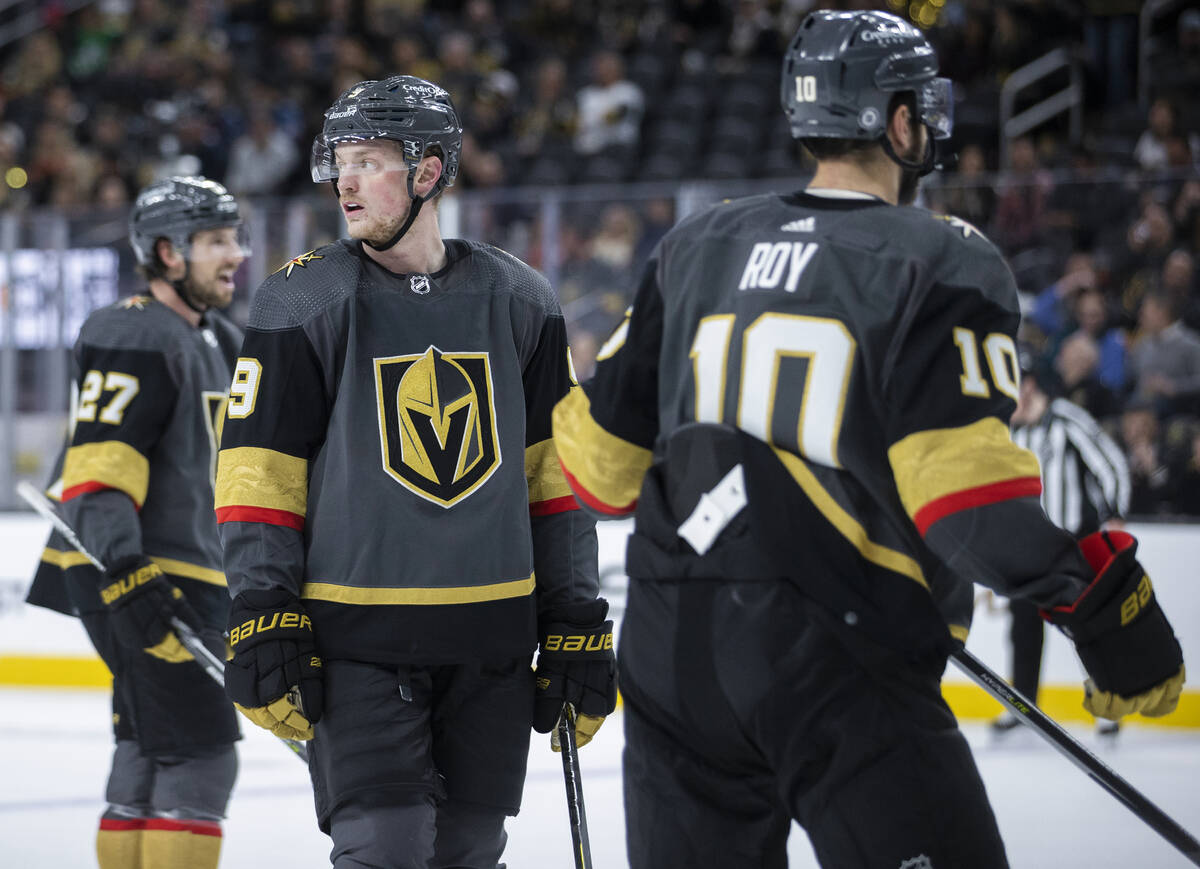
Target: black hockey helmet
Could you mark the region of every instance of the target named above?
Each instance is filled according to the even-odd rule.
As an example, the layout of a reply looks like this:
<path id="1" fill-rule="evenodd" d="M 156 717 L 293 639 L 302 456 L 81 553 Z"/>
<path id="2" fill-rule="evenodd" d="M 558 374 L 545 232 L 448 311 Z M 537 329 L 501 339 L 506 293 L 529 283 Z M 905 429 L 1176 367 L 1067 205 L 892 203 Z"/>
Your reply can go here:
<path id="1" fill-rule="evenodd" d="M 159 238 L 167 238 L 188 260 L 192 235 L 198 231 L 233 226 L 241 227 L 243 222 L 237 201 L 220 183 L 198 176 L 175 176 L 153 182 L 139 192 L 132 209 L 129 224 L 130 240 L 139 264 L 155 263 L 154 245 Z M 243 237 L 239 239 L 244 251 L 247 247 Z"/>
<path id="2" fill-rule="evenodd" d="M 385 79 L 360 82 L 343 93 L 325 113 L 323 127 L 313 144 L 311 166 L 313 180 L 319 182 L 335 180 L 339 175 L 334 152 L 337 145 L 345 142 L 384 139 L 396 141 L 402 145 L 404 159 L 410 170 L 415 168 L 429 147 L 435 145 L 440 146 L 443 169 L 431 196 L 452 185 L 457 177 L 462 141 L 462 127 L 449 94 L 437 85 L 415 76 L 397 75 Z"/>
<path id="3" fill-rule="evenodd" d="M 856 140 L 877 140 L 885 135 L 890 97 L 896 92 L 914 91 L 919 120 L 928 127 L 932 139 L 948 139 L 952 130 L 952 97 L 950 79 L 937 77 L 938 65 L 935 51 L 921 31 L 899 17 L 880 11 L 838 12 L 820 10 L 806 16 L 785 54 L 781 87 L 782 102 L 794 138 L 834 138 Z"/>

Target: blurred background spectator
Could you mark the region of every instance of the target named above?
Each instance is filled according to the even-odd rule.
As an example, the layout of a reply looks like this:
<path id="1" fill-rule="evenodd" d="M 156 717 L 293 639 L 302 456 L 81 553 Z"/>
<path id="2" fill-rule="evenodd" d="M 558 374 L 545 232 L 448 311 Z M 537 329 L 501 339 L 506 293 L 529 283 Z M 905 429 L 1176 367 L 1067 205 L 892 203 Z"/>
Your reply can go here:
<path id="1" fill-rule="evenodd" d="M 1145 512 L 1179 509 L 1200 515 L 1200 443 L 1197 256 L 1200 245 L 1200 9 L 1185 0 L 1146 4 L 1133 0 L 672 0 L 183 0 L 102 0 L 68 4 L 15 0 L 0 11 L 0 97 L 0 209 L 33 222 L 54 215 L 67 221 L 73 243 L 120 246 L 129 195 L 159 174 L 202 173 L 247 196 L 263 270 L 341 231 L 325 190 L 311 184 L 306 160 L 324 108 L 351 83 L 403 71 L 438 81 L 452 92 L 466 129 L 460 176 L 444 211 L 462 232 L 509 248 L 551 275 L 563 302 L 580 377 L 628 304 L 641 267 L 673 221 L 719 196 L 799 187 L 811 165 L 792 139 L 778 107 L 780 59 L 801 18 L 810 8 L 887 8 L 924 28 L 938 48 L 942 70 L 955 81 L 955 133 L 919 204 L 962 217 L 1006 253 L 1022 296 L 1024 333 L 1058 374 L 1067 396 L 1089 409 L 1137 455 Z M 1066 89 L 1080 72 L 1082 104 L 1008 134 L 1001 99 L 1014 71 L 1061 48 L 1069 65 L 1028 85 L 1011 98 L 1017 115 Z"/>

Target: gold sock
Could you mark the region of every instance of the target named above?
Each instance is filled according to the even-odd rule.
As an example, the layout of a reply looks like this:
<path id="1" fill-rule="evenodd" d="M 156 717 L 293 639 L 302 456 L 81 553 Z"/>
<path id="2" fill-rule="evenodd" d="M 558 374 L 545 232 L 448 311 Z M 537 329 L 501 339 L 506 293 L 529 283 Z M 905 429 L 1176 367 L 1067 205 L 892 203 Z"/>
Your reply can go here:
<path id="1" fill-rule="evenodd" d="M 96 849 L 98 862 L 100 869 L 142 869 L 142 846 L 145 818 L 101 818 L 96 840 Z"/>
<path id="2" fill-rule="evenodd" d="M 146 820 L 142 843 L 142 861 L 140 869 L 217 869 L 222 838 L 221 824 L 212 821 L 182 820 L 163 818 L 154 818 Z"/>

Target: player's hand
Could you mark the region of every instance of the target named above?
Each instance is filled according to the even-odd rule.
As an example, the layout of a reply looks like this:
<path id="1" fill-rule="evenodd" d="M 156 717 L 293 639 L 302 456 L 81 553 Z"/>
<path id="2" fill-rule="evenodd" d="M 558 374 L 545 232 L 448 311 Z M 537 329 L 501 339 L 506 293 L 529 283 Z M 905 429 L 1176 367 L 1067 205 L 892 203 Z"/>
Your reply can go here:
<path id="1" fill-rule="evenodd" d="M 615 709 L 617 694 L 616 669 L 611 620 L 605 620 L 608 604 L 603 598 L 569 605 L 544 614 L 540 626 L 540 651 L 537 662 L 533 728 L 540 733 L 551 732 L 552 750 L 560 750 L 555 728 L 565 703 L 571 703 L 576 711 L 576 746 L 586 745 L 598 730 L 606 716 Z"/>
<path id="2" fill-rule="evenodd" d="M 1090 678 L 1085 683 L 1085 708 L 1095 716 L 1113 719 L 1136 713 L 1153 717 L 1169 714 L 1178 704 L 1185 678 L 1181 648 L 1165 615 L 1160 608 L 1150 580 L 1136 558 L 1137 540 L 1123 531 L 1093 533 L 1080 542 L 1080 548 L 1098 575 L 1073 605 L 1057 607 L 1042 615 L 1063 629 L 1073 641 Z"/>
<path id="3" fill-rule="evenodd" d="M 120 644 L 143 651 L 170 663 L 178 663 L 193 660 L 193 656 L 184 647 L 170 625 L 171 617 L 177 617 L 194 629 L 199 625 L 199 619 L 186 601 L 181 590 L 168 581 L 160 567 L 144 556 L 137 556 L 119 563 L 105 573 L 100 595 L 110 617 L 114 635 Z"/>
<path id="4" fill-rule="evenodd" d="M 254 723 L 283 738 L 305 740 L 313 738 L 313 725 L 319 721 L 323 711 L 323 688 L 321 660 L 317 653 L 310 619 L 299 600 L 285 589 L 244 591 L 234 598 L 229 619 L 230 642 L 233 653 L 225 668 L 226 692 L 238 710 Z"/>

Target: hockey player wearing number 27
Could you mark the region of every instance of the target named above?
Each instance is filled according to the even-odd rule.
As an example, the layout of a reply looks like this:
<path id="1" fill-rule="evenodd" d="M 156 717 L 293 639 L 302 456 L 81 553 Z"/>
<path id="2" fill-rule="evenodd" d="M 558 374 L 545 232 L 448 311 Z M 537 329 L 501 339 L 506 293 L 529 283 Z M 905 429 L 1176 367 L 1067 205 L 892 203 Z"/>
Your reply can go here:
<path id="1" fill-rule="evenodd" d="M 328 110 L 313 152 L 313 180 L 332 182 L 351 237 L 290 260 L 258 289 L 235 372 L 219 461 L 216 504 L 233 607 L 229 624 L 234 654 L 226 669 L 227 692 L 247 718 L 279 735 L 307 740 L 319 826 L 332 836 L 334 867 L 495 869 L 505 844 L 504 819 L 519 810 L 531 728 L 548 733 L 569 701 L 577 709 L 577 741 L 585 743 L 615 705 L 615 663 L 605 601 L 599 598 L 595 522 L 579 509 L 558 464 L 549 424 L 553 405 L 574 386 L 563 318 L 548 282 L 525 264 L 492 246 L 439 236 L 435 197 L 457 177 L 462 131 L 447 91 L 422 79 L 401 75 L 350 87 Z M 529 663 L 541 636 L 536 679 Z"/>
<path id="2" fill-rule="evenodd" d="M 966 636 L 973 599 L 971 580 L 1031 601 L 1071 636 L 1088 672 L 1084 705 L 1097 716 L 1165 715 L 1176 707 L 1184 679 L 1181 651 L 1126 533 L 1101 533 L 1076 541 L 1048 521 L 1040 507 L 1038 462 L 1010 440 L 1007 424 L 1017 396 L 1017 296 L 1010 272 L 994 247 L 968 224 L 910 207 L 920 177 L 933 167 L 933 139 L 950 136 L 950 88 L 924 35 L 886 12 L 819 12 L 805 18 L 785 55 L 781 97 L 794 134 L 817 157 L 817 171 L 804 191 L 734 200 L 689 217 L 663 239 L 647 265 L 628 317 L 599 353 L 595 376 L 555 407 L 554 435 L 566 473 L 580 499 L 600 516 L 636 516 L 625 564 L 631 580 L 619 647 L 626 734 L 624 770 L 628 853 L 632 869 L 784 867 L 790 820 L 804 825 L 821 865 L 836 869 L 998 869 L 1007 865 L 1003 844 L 970 751 L 938 689 L 947 656 Z"/>
<path id="3" fill-rule="evenodd" d="M 59 481 L 49 490 L 87 550 L 106 566 L 102 575 L 55 532 L 30 589 L 29 602 L 77 615 L 113 676 L 113 728 L 116 741 L 96 843 L 100 869 L 215 868 L 218 864 L 224 815 L 237 772 L 238 718 L 223 691 L 181 645 L 168 620 L 180 617 L 215 651 L 225 652 L 223 634 L 229 609 L 216 525 L 212 514 L 214 469 L 226 394 L 241 332 L 218 311 L 232 301 L 235 273 L 247 254 L 239 204 L 222 185 L 200 177 L 173 177 L 154 182 L 140 192 L 130 213 L 130 238 L 149 290 L 93 312 L 82 326 L 72 357 L 76 388 L 70 432 Z"/>

